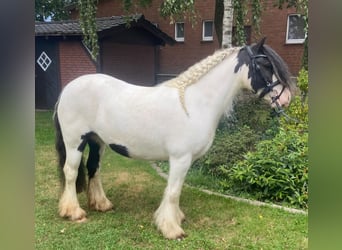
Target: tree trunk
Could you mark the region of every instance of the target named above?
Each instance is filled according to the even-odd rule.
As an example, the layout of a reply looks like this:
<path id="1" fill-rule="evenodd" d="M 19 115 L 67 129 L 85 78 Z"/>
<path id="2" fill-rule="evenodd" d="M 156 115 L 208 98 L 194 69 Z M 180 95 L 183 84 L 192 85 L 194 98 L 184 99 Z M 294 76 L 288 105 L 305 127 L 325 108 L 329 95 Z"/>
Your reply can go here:
<path id="1" fill-rule="evenodd" d="M 233 23 L 233 19 L 234 9 L 232 3 L 233 0 L 224 0 L 223 2 L 224 6 L 223 17 L 222 36 L 222 48 L 228 48 L 232 47 L 232 35 Z"/>

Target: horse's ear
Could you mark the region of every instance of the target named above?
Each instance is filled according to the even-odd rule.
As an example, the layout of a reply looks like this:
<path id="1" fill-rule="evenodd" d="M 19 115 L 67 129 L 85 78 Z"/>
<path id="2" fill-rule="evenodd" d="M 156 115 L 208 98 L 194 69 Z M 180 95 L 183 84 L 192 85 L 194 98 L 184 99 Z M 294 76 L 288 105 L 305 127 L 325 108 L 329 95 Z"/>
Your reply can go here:
<path id="1" fill-rule="evenodd" d="M 261 53 L 262 52 L 262 48 L 265 42 L 266 38 L 265 36 L 264 38 L 263 38 L 256 44 L 255 49 L 257 53 Z"/>

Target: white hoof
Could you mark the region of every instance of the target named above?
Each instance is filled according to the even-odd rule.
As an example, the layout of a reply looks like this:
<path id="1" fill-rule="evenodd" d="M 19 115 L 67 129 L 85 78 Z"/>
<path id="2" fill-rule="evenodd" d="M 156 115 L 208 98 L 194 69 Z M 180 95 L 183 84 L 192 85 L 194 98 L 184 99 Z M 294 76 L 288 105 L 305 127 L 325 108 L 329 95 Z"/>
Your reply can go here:
<path id="1" fill-rule="evenodd" d="M 113 204 L 106 198 L 104 198 L 99 201 L 97 201 L 93 200 L 89 202 L 89 208 L 93 210 L 104 212 L 111 210 L 112 210 L 113 206 Z"/>
<path id="2" fill-rule="evenodd" d="M 173 210 L 172 209 L 173 213 L 163 213 L 163 211 L 160 207 L 155 213 L 154 217 L 157 227 L 162 233 L 165 238 L 170 239 L 181 239 L 185 237 L 186 235 L 184 231 L 180 226 L 185 217 L 183 213 L 179 208 Z"/>
<path id="3" fill-rule="evenodd" d="M 82 222 L 86 220 L 86 212 L 81 208 L 77 205 L 60 204 L 59 209 L 59 215 L 62 217 L 66 217 L 73 221 L 75 221 Z"/>

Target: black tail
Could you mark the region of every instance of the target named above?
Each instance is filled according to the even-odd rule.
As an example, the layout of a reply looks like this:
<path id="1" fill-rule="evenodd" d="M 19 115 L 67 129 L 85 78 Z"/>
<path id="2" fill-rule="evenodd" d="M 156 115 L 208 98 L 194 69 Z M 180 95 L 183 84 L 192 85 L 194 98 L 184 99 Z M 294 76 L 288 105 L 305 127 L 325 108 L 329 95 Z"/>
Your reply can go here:
<path id="1" fill-rule="evenodd" d="M 66 151 L 62 133 L 60 126 L 60 125 L 57 112 L 57 104 L 54 115 L 54 116 L 55 134 L 55 147 L 57 152 L 58 160 L 58 166 L 60 178 L 63 188 L 65 184 L 65 178 L 63 170 L 66 159 Z M 83 160 L 83 156 L 82 158 L 78 170 L 78 175 L 76 181 L 76 190 L 78 194 L 86 189 L 85 166 Z"/>

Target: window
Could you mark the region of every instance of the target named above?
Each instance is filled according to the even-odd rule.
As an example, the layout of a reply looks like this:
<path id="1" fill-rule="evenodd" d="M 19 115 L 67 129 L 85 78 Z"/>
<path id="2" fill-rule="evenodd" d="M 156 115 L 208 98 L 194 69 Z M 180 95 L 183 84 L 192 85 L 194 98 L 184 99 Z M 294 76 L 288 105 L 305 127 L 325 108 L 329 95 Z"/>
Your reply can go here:
<path id="1" fill-rule="evenodd" d="M 175 40 L 179 42 L 183 42 L 184 40 L 184 22 L 178 22 L 176 23 L 175 24 Z"/>
<path id="2" fill-rule="evenodd" d="M 209 20 L 211 21 L 207 20 L 209 21 L 203 21 L 203 25 L 202 38 L 203 41 L 212 41 L 213 39 L 213 21 Z"/>
<path id="3" fill-rule="evenodd" d="M 297 14 L 293 14 L 288 16 L 287 23 L 286 44 L 299 44 L 304 42 L 306 36 L 304 28 L 305 27 L 305 23 L 303 18 L 301 15 Z"/>

